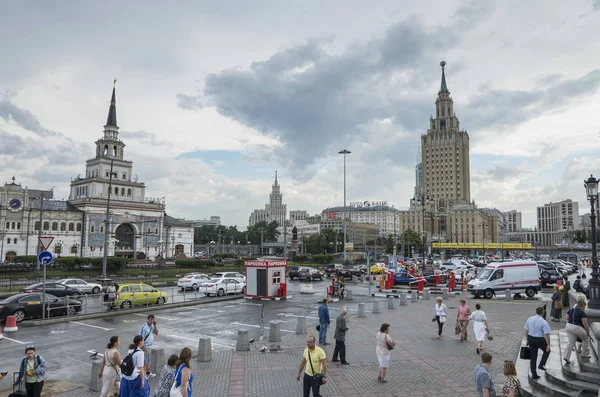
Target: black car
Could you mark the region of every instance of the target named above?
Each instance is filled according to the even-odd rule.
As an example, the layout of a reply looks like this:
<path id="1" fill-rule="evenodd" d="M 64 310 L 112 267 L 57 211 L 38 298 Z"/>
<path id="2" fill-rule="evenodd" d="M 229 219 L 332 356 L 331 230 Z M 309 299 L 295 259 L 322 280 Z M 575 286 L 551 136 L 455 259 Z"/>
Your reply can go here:
<path id="1" fill-rule="evenodd" d="M 435 271 L 431 270 L 427 270 L 423 272 L 423 276 L 429 284 L 431 284 L 435 285 L 436 283 L 436 276 Z M 440 279 L 440 283 L 443 284 L 447 282 L 448 275 L 444 273 L 438 273 Z"/>
<path id="2" fill-rule="evenodd" d="M 42 304 L 43 298 L 41 293 L 24 293 L 7 297 L 0 301 L 0 321 L 5 320 L 7 316 L 14 315 L 18 323 L 27 318 L 42 317 Z M 48 316 L 67 315 L 72 315 L 82 311 L 82 305 L 80 301 L 69 298 L 59 298 L 50 294 L 46 294 L 46 312 Z"/>
<path id="3" fill-rule="evenodd" d="M 549 284 L 554 284 L 560 279 L 562 279 L 562 276 L 554 266 L 541 264 L 538 261 L 538 264 L 541 280 L 542 287 L 546 287 Z"/>
<path id="4" fill-rule="evenodd" d="M 78 290 L 59 283 L 47 282 L 45 290 L 46 294 L 50 294 L 56 297 L 65 297 L 70 296 L 77 297 L 81 295 L 81 291 Z M 20 292 L 25 293 L 43 293 L 43 283 L 36 283 L 38 284 L 33 284 L 22 289 Z"/>
<path id="5" fill-rule="evenodd" d="M 293 266 L 289 267 L 288 275 L 290 279 L 291 280 L 293 280 L 295 278 L 299 278 L 299 273 L 301 269 L 301 267 L 297 266 Z"/>
<path id="6" fill-rule="evenodd" d="M 324 274 L 320 271 L 318 269 L 306 267 L 300 270 L 299 275 L 299 280 L 302 281 L 313 281 L 316 279 L 318 279 L 322 281 L 324 278 Z"/>
<path id="7" fill-rule="evenodd" d="M 354 271 L 353 267 L 349 266 L 345 266 L 337 271 L 337 275 L 342 277 L 347 280 L 351 280 L 353 275 L 353 271 Z"/>

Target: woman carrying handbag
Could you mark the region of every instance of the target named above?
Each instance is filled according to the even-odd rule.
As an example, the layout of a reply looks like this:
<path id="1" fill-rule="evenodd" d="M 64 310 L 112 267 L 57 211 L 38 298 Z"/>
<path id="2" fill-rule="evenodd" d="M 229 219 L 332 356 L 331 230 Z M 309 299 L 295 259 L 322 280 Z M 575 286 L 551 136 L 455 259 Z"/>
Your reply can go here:
<path id="1" fill-rule="evenodd" d="M 100 397 L 105 397 L 118 396 L 120 387 L 121 379 L 120 367 L 121 363 L 120 353 L 117 349 L 120 344 L 120 338 L 117 336 L 112 336 L 108 344 L 104 354 L 104 358 L 99 372 L 98 377 L 102 379 L 102 387 Z"/>
<path id="2" fill-rule="evenodd" d="M 192 389 L 193 375 L 191 371 L 190 362 L 192 356 L 192 352 L 190 348 L 184 347 L 180 353 L 174 378 L 175 379 L 171 388 L 170 397 L 192 397 Z"/>

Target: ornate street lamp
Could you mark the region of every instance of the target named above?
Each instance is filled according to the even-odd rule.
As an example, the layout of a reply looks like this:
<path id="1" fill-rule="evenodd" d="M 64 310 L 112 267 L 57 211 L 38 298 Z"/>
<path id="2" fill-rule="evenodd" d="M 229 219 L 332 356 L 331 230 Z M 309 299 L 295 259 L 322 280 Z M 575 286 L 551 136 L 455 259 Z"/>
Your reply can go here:
<path id="1" fill-rule="evenodd" d="M 592 253 L 592 271 L 588 289 L 589 291 L 589 296 L 588 307 L 591 309 L 600 309 L 600 283 L 598 269 L 597 249 L 596 238 L 596 220 L 595 205 L 598 200 L 598 180 L 591 175 L 584 183 L 586 190 L 587 197 L 591 207 L 591 217 L 590 215 L 591 225 Z"/>

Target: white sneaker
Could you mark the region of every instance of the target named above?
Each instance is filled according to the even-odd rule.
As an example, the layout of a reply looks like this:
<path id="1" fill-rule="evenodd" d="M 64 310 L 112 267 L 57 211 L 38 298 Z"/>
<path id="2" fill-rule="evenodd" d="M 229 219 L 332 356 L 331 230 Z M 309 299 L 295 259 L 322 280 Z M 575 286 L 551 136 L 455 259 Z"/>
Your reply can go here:
<path id="1" fill-rule="evenodd" d="M 148 377 L 152 378 L 156 376 L 156 375 L 155 373 L 149 372 L 148 375 Z"/>

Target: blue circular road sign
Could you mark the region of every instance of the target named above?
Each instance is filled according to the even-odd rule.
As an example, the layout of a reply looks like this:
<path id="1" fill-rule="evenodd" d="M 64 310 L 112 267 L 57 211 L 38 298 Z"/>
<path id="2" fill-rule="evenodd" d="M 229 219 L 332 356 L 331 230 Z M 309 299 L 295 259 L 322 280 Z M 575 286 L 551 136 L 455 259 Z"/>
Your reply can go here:
<path id="1" fill-rule="evenodd" d="M 51 252 L 47 251 L 42 251 L 38 256 L 38 260 L 40 264 L 49 264 L 52 262 L 53 256 Z"/>

